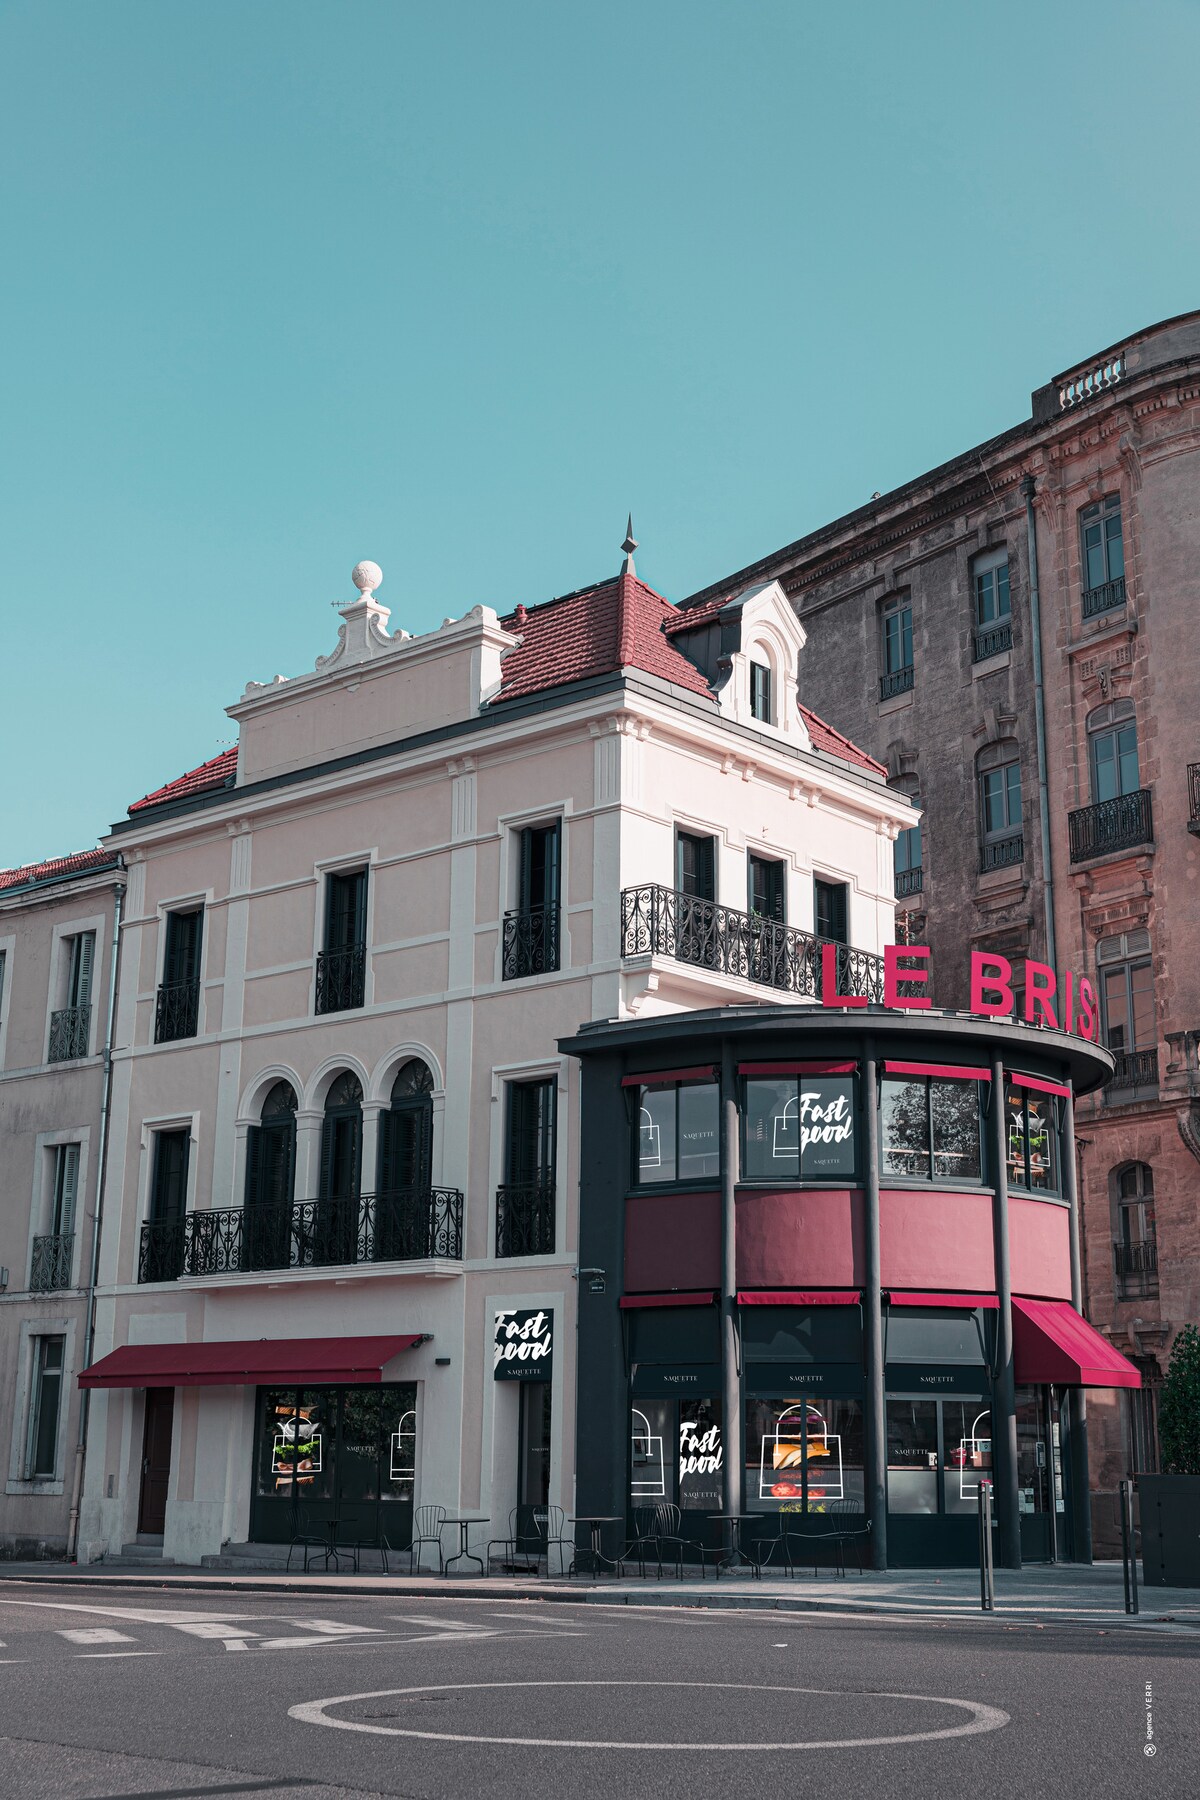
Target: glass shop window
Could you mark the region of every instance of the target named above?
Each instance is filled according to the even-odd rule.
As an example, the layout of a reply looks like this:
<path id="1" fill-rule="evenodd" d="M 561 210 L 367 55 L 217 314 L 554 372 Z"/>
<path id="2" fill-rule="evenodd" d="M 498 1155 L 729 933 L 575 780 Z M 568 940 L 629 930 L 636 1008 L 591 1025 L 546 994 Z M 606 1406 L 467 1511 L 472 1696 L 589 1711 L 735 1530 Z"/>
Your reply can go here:
<path id="1" fill-rule="evenodd" d="M 889 1399 L 886 1404 L 887 1429 L 888 1493 L 888 1510 L 893 1513 L 936 1514 L 938 1510 L 938 1401 Z"/>
<path id="2" fill-rule="evenodd" d="M 991 1411 L 979 1400 L 957 1401 L 942 1401 L 944 1511 L 949 1514 L 977 1514 L 980 1477 L 992 1478 Z"/>
<path id="3" fill-rule="evenodd" d="M 721 1509 L 723 1484 L 723 1442 L 720 1403 L 716 1398 L 638 1399 L 631 1404 L 630 1504 L 634 1508 L 653 1506 L 663 1501 L 676 1503 L 684 1511 L 707 1513 Z"/>
<path id="4" fill-rule="evenodd" d="M 745 1403 L 745 1501 L 748 1511 L 814 1513 L 864 1507 L 864 1466 L 862 1406 L 856 1399 L 792 1395 L 785 1398 L 752 1398 Z"/>
<path id="5" fill-rule="evenodd" d="M 1056 1097 L 1010 1083 L 1005 1094 L 1008 1179 L 1010 1186 L 1037 1192 L 1059 1193 L 1058 1121 Z"/>
<path id="6" fill-rule="evenodd" d="M 716 1179 L 719 1174 L 719 1116 L 718 1087 L 715 1081 L 636 1087 L 635 1146 L 635 1182 L 645 1185 Z"/>
<path id="7" fill-rule="evenodd" d="M 857 1174 L 857 1113 L 854 1075 L 791 1075 L 772 1079 L 748 1079 L 744 1087 L 742 1176 L 747 1181 L 793 1181 L 851 1182 Z"/>
<path id="8" fill-rule="evenodd" d="M 883 1080 L 881 1099 L 882 1173 L 907 1179 L 978 1183 L 982 1177 L 979 1083 L 972 1080 L 942 1079 L 920 1076 Z"/>

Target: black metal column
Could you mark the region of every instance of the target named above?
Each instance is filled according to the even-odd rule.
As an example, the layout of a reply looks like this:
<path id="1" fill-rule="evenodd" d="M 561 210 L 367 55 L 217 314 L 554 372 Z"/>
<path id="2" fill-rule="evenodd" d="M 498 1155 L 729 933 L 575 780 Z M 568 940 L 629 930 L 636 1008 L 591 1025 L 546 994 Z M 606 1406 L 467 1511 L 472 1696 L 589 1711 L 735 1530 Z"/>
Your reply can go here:
<path id="1" fill-rule="evenodd" d="M 1063 1464 L 1069 1502 L 1071 1556 L 1074 1561 L 1090 1565 L 1093 1559 L 1085 1391 L 1081 1388 L 1067 1388 L 1062 1394 Z M 1083 1283 L 1073 1093 L 1066 1099 L 1062 1145 L 1064 1189 L 1069 1206 L 1071 1290 L 1072 1305 L 1078 1313 L 1083 1313 Z"/>
<path id="2" fill-rule="evenodd" d="M 861 1140 L 865 1146 L 863 1334 L 865 1390 L 864 1429 L 865 1508 L 870 1527 L 872 1566 L 880 1570 L 887 1569 L 886 1454 L 880 1236 L 880 1188 L 877 1065 L 873 1040 L 867 1040 L 862 1065 L 861 1112 Z"/>
<path id="3" fill-rule="evenodd" d="M 736 1293 L 736 1190 L 739 1172 L 740 1146 L 736 1061 L 733 1044 L 726 1039 L 722 1048 L 720 1096 L 721 1112 L 721 1191 L 722 1213 L 721 1348 L 723 1384 L 723 1509 L 730 1516 L 743 1512 L 744 1460 L 739 1327 Z"/>
<path id="4" fill-rule="evenodd" d="M 1021 1569 L 1020 1522 L 1017 1471 L 1017 1451 L 1009 1225 L 1004 1066 L 1001 1056 L 992 1058 L 992 1077 L 993 1247 L 999 1310 L 997 1329 L 996 1370 L 992 1416 L 992 1435 L 997 1513 L 1001 1567 Z"/>
<path id="5" fill-rule="evenodd" d="M 580 1059 L 580 1212 L 579 1267 L 603 1271 L 603 1291 L 595 1293 L 587 1276 L 577 1282 L 576 1484 L 572 1513 L 625 1516 L 629 1494 L 630 1420 L 628 1383 L 619 1306 L 623 1285 L 625 1207 L 621 1199 L 628 1184 L 629 1130 L 620 1059 L 613 1055 Z"/>

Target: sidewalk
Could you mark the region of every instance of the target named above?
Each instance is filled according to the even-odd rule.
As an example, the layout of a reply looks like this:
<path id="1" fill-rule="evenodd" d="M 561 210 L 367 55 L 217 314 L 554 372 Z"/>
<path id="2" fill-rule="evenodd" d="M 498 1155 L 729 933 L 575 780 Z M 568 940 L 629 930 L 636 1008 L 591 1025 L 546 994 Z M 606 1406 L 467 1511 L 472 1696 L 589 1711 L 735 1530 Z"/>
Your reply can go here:
<path id="1" fill-rule="evenodd" d="M 518 1577 L 494 1575 L 487 1578 L 335 1573 L 212 1572 L 204 1569 L 107 1561 L 82 1567 L 51 1563 L 0 1563 L 0 1581 L 215 1594 L 244 1593 L 441 1598 L 453 1601 L 495 1599 L 586 1604 L 780 1610 L 932 1618 L 981 1618 L 978 1573 L 970 1569 L 889 1572 L 754 1580 L 740 1573 L 707 1580 Z M 996 1618 L 1038 1624 L 1062 1623 L 1106 1629 L 1173 1626 L 1200 1630 L 1200 1589 L 1139 1588 L 1140 1614 L 1125 1615 L 1121 1565 L 1107 1563 L 1091 1566 L 1036 1566 L 1017 1572 L 998 1569 L 995 1575 Z"/>

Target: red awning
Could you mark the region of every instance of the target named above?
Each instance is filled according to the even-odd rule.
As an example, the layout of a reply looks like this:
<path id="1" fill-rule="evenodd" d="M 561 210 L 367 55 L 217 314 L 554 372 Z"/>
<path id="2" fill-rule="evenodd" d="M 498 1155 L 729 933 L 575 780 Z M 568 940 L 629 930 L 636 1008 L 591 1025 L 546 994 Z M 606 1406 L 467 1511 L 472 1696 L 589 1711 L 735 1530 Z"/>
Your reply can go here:
<path id="1" fill-rule="evenodd" d="M 992 1077 L 991 1070 L 985 1067 L 900 1061 L 888 1061 L 884 1063 L 885 1073 L 980 1081 L 990 1081 Z"/>
<path id="2" fill-rule="evenodd" d="M 998 1296 L 987 1294 L 947 1293 L 943 1292 L 889 1291 L 888 1298 L 892 1306 L 916 1306 L 964 1309 L 999 1309 Z"/>
<path id="3" fill-rule="evenodd" d="M 1018 1383 L 1038 1384 L 1047 1383 L 1107 1388 L 1141 1388 L 1141 1378 L 1135 1367 L 1105 1338 L 1085 1321 L 1067 1301 L 1046 1301 L 1013 1298 L 1014 1372 Z"/>
<path id="4" fill-rule="evenodd" d="M 689 1306 L 707 1306 L 713 1304 L 717 1297 L 716 1292 L 712 1290 L 658 1293 L 623 1295 L 619 1302 L 619 1308 L 624 1310 L 654 1307 Z"/>
<path id="5" fill-rule="evenodd" d="M 858 1304 L 860 1297 L 860 1290 L 755 1290 L 737 1292 L 737 1300 L 740 1305 L 811 1306 Z"/>
<path id="6" fill-rule="evenodd" d="M 219 1385 L 379 1384 L 384 1365 L 395 1356 L 426 1341 L 430 1333 L 333 1338 L 278 1340 L 269 1339 L 130 1345 L 115 1350 L 78 1374 L 79 1384 L 82 1388 L 132 1388 Z"/>
<path id="7" fill-rule="evenodd" d="M 655 1086 L 692 1081 L 712 1082 L 717 1078 L 718 1070 L 714 1064 L 695 1067 L 645 1072 L 623 1076 L 621 1087 Z"/>
<path id="8" fill-rule="evenodd" d="M 798 1061 L 742 1062 L 737 1066 L 741 1075 L 826 1075 L 855 1073 L 858 1065 L 854 1060 L 846 1061 L 812 1060 Z"/>
<path id="9" fill-rule="evenodd" d="M 1069 1098 L 1072 1090 L 1065 1085 L 1008 1070 L 1007 1079 L 1010 1084 L 1059 1097 Z"/>

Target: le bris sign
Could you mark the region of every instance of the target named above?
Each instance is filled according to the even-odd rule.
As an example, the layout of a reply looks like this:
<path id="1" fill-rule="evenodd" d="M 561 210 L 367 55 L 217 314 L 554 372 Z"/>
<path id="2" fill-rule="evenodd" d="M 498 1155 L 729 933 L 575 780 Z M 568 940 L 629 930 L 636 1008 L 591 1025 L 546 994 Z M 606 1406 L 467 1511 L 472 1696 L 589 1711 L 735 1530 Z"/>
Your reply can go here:
<path id="1" fill-rule="evenodd" d="M 1048 965 L 1027 958 L 1024 964 L 1025 982 L 1023 1020 L 1095 1041 L 1099 1034 L 1099 1018 L 1095 988 L 1087 977 L 1078 978 L 1069 970 L 1060 974 Z M 926 990 L 931 979 L 931 949 L 926 945 L 886 945 L 884 951 L 884 1006 L 897 1010 L 929 1009 L 934 1003 Z M 1004 1019 L 1014 1017 L 1013 968 L 1009 960 L 997 954 L 972 951 L 970 961 L 970 1012 L 984 1017 Z M 869 1005 L 869 995 L 840 991 L 838 976 L 838 946 L 827 942 L 822 947 L 822 1005 L 832 1008 L 857 1008 Z"/>
<path id="2" fill-rule="evenodd" d="M 495 1379 L 527 1379 L 548 1380 L 551 1374 L 553 1346 L 553 1310 L 504 1310 L 496 1313 L 495 1324 L 493 1373 Z"/>

